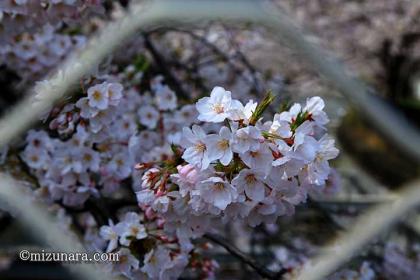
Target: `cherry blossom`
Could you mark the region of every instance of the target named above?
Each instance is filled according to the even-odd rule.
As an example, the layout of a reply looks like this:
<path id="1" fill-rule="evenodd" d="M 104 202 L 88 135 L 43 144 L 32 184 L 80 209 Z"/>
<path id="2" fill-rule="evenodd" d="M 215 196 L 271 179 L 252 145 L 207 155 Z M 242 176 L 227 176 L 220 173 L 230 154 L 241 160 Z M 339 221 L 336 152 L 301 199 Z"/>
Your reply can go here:
<path id="1" fill-rule="evenodd" d="M 240 109 L 231 111 L 233 117 L 223 116 L 220 120 L 228 120 L 223 124 L 214 124 L 214 117 L 219 118 L 209 111 L 211 118 L 203 118 L 203 107 L 209 108 L 216 102 L 215 93 L 221 92 L 221 88 L 216 88 L 210 97 L 200 99 L 197 103 L 197 109 L 201 120 L 205 120 L 212 125 L 192 125 L 192 128 L 184 127 L 180 145 L 181 153 L 175 148 L 172 155 L 168 154 L 176 163 L 183 159 L 186 163 L 169 168 L 165 165 L 159 165 L 159 161 L 145 171 L 142 181 L 142 189 L 138 194 L 139 203 L 145 207 L 150 207 L 165 218 L 167 229 L 177 224 L 177 232 L 188 229 L 187 214 L 196 217 L 222 217 L 225 222 L 231 219 L 244 219 L 250 226 L 256 226 L 261 223 L 274 223 L 279 216 L 293 214 L 295 206 L 306 201 L 309 191 L 323 189 L 331 170 L 327 162 L 339 155 L 333 141 L 325 133 L 320 136 L 314 134 L 315 127 L 322 127 L 325 123 L 317 123 L 308 112 L 303 110 L 300 104 L 293 105 L 290 109 L 274 116 L 273 120 L 264 122 L 262 115 L 266 100 L 259 105 L 252 101 L 241 107 L 241 103 L 223 92 L 221 98 L 228 96 L 231 107 Z M 308 100 L 308 105 L 303 108 L 321 116 L 323 102 L 318 98 Z M 217 135 L 206 131 L 220 131 Z"/>
<path id="2" fill-rule="evenodd" d="M 150 129 L 152 129 L 156 127 L 159 119 L 159 113 L 154 107 L 150 106 L 144 106 L 140 108 L 139 109 L 137 113 L 138 114 L 140 123 Z"/>
<path id="3" fill-rule="evenodd" d="M 214 122 L 216 123 L 224 121 L 229 115 L 229 111 L 231 108 L 231 92 L 227 91 L 221 87 L 215 87 L 212 91 L 210 97 L 205 97 L 199 100 L 196 105 L 197 110 L 199 113 L 198 119 L 201 121 Z"/>
<path id="4" fill-rule="evenodd" d="M 230 163 L 233 157 L 233 153 L 231 148 L 233 137 L 232 139 L 232 134 L 230 130 L 226 127 L 222 127 L 220 130 L 219 135 L 209 135 L 206 140 L 206 143 L 208 147 L 208 155 L 211 160 L 220 160 L 221 163 L 226 166 Z"/>
<path id="5" fill-rule="evenodd" d="M 247 151 L 256 151 L 260 146 L 260 145 L 262 138 L 261 131 L 257 128 L 253 126 L 246 126 L 248 127 L 241 128 L 235 131 L 232 148 L 234 152 L 243 153 Z"/>
<path id="6" fill-rule="evenodd" d="M 223 210 L 231 203 L 236 199 L 238 195 L 236 189 L 227 182 L 222 179 L 223 178 L 217 177 L 212 177 L 201 182 L 200 191 L 200 195 L 203 200 L 208 203 L 212 204 L 221 210 Z"/>
<path id="7" fill-rule="evenodd" d="M 132 212 L 128 212 L 130 213 L 126 213 L 124 219 L 116 225 L 115 229 L 120 237 L 119 241 L 122 245 L 129 246 L 133 239 L 142 239 L 147 237 L 146 229 L 140 222 L 140 218 L 137 213 Z"/>
<path id="8" fill-rule="evenodd" d="M 156 99 L 157 105 L 160 110 L 172 110 L 176 108 L 177 106 L 177 98 L 175 94 L 167 85 L 160 87 L 156 90 L 155 96 L 156 94 Z"/>
<path id="9" fill-rule="evenodd" d="M 211 160 L 209 157 L 209 153 L 208 148 L 206 143 L 208 138 L 208 136 L 200 126 L 194 125 L 192 129 L 186 128 L 183 129 L 183 136 L 184 141 L 182 144 L 186 149 L 183 155 L 183 159 L 201 169 L 206 169 L 209 165 Z"/>
<path id="10" fill-rule="evenodd" d="M 247 197 L 251 199 L 256 202 L 260 202 L 264 199 L 266 190 L 264 179 L 265 175 L 260 171 L 254 171 L 250 169 L 244 169 L 239 172 L 239 174 L 232 180 L 232 184 L 238 189 L 243 189 Z"/>
<path id="11" fill-rule="evenodd" d="M 109 241 L 108 245 L 106 249 L 106 252 L 110 252 L 117 248 L 118 244 L 118 233 L 116 232 L 116 228 L 112 220 L 109 220 L 109 226 L 102 226 L 100 229 L 100 235 L 104 240 Z"/>

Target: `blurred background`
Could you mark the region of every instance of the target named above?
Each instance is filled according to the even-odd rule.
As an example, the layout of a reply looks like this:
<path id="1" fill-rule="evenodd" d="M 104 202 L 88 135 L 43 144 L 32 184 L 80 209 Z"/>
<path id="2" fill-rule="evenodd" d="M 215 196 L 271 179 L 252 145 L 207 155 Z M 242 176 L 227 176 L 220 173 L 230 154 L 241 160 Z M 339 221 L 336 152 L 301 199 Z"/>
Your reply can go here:
<path id="1" fill-rule="evenodd" d="M 94 75 L 99 76 L 111 73 L 141 89 L 147 88 L 153 76 L 160 75 L 179 97 L 189 101 L 207 95 L 215 85 L 221 85 L 234 93 L 239 100 L 254 96 L 257 101 L 270 89 L 278 96 L 273 110 L 290 101 L 303 101 L 308 97 L 317 95 L 326 99 L 326 110 L 331 120 L 329 129 L 338 142 L 341 156 L 332 163 L 335 169 L 327 192 L 314 197 L 298 208 L 293 216 L 280 218 L 277 224 L 249 228 L 240 223 L 229 223 L 219 230 L 227 241 L 269 269 L 285 268 L 288 272 L 286 279 L 293 279 L 295 269 L 323 250 L 323 246 L 351 227 L 352 223 L 370 207 L 391 200 L 392 194 L 419 175 L 419 164 L 412 156 L 401 151 L 355 108 L 288 46 L 280 44 L 262 27 L 251 24 L 229 26 L 218 22 L 210 22 L 188 29 L 184 27 L 161 27 L 139 32 L 96 67 Z M 320 46 L 330 55 L 338 58 L 347 67 L 348 73 L 369 85 L 374 93 L 402 115 L 408 123 L 420 128 L 420 2 L 413 0 L 272 0 L 273 4 L 293 18 L 305 31 L 306 39 Z M 83 48 L 88 38 L 108 23 L 122 17 L 131 1 L 67 1 L 61 1 L 26 1 L 4 0 L 0 5 L 0 114 L 5 115 L 37 82 L 42 80 L 72 52 Z M 420 218 L 417 211 L 413 211 L 391 230 L 385 232 L 337 272 L 333 279 L 420 279 Z M 0 279 L 75 279 L 62 265 L 48 263 L 36 264 L 19 261 L 17 254 L 21 248 L 41 248 L 42 244 L 10 213 L 3 210 L 0 214 Z M 255 271 L 217 244 L 212 244 L 206 255 L 218 261 L 215 279 L 263 279 Z M 22 161 L 19 154 L 25 141 L 23 136 L 0 152 L 0 170 L 10 173 L 22 180 L 36 196 L 43 196 L 34 176 Z M 66 230 L 76 231 L 86 241 L 90 232 L 86 229 L 91 220 L 86 214 L 90 209 L 70 206 L 57 202 L 47 204 L 51 213 Z M 106 204 L 110 211 L 117 211 L 123 193 L 117 203 Z M 182 279 L 199 279 L 195 273 L 187 271 Z M 375 272 L 374 278 L 364 278 L 371 269 Z M 62 100 L 58 107 L 62 108 L 68 100 Z M 38 123 L 37 128 L 44 128 L 46 123 Z M 142 77 L 136 81 L 136 74 Z"/>

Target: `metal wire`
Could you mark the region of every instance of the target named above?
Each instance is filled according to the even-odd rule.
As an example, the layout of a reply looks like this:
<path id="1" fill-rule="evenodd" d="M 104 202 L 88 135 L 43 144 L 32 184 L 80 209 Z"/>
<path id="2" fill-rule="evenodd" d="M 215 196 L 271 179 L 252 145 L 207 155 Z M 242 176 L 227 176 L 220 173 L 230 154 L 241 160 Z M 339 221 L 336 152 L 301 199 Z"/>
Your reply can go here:
<path id="1" fill-rule="evenodd" d="M 407 185 L 400 193 L 399 197 L 392 202 L 385 202 L 375 207 L 366 213 L 356 221 L 349 231 L 333 242 L 333 244 L 330 249 L 325 251 L 330 252 L 317 257 L 311 261 L 312 265 L 306 266 L 296 279 L 303 280 L 309 280 L 324 279 L 352 257 L 364 246 L 375 237 L 379 235 L 389 227 L 395 223 L 407 213 L 419 204 L 420 190 L 420 179 Z"/>
<path id="2" fill-rule="evenodd" d="M 32 198 L 25 191 L 25 187 L 21 185 L 18 181 L 6 174 L 0 173 L 0 196 L 2 200 L 2 209 L 5 209 L 14 214 L 25 226 L 30 228 L 31 232 L 42 241 L 51 247 L 55 252 L 72 253 L 85 253 L 86 251 L 82 245 L 71 235 L 61 229 L 52 219 L 46 209 L 42 206 L 35 203 Z M 101 265 L 97 264 L 78 263 L 65 265 L 71 272 L 84 279 L 115 279 L 107 273 Z M 25 249 L 29 250 L 30 248 Z"/>

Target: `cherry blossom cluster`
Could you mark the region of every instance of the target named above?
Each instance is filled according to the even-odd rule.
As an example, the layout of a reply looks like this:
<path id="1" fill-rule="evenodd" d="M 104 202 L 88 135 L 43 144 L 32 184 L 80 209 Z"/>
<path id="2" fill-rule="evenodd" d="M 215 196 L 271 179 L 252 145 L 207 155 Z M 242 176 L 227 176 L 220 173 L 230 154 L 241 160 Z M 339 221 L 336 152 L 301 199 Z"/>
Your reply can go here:
<path id="1" fill-rule="evenodd" d="M 9 42 L 0 46 L 0 57 L 7 67 L 17 73 L 23 78 L 30 80 L 41 77 L 65 58 L 67 54 L 74 50 L 80 49 L 85 45 L 86 37 L 81 35 L 73 35 L 61 34 L 51 25 L 45 25 L 38 33 L 25 33 L 15 37 Z"/>
<path id="2" fill-rule="evenodd" d="M 0 12 L 1 16 L 0 27 L 0 42 L 9 42 L 15 36 L 28 31 L 37 31 L 41 26 L 41 28 L 46 24 L 50 24 L 55 25 L 62 22 L 69 24 L 76 22 L 78 23 L 82 17 L 86 17 L 90 14 L 94 13 L 103 12 L 102 1 L 100 0 L 5 0 L 0 2 Z"/>
<path id="3" fill-rule="evenodd" d="M 133 87 L 123 90 L 123 86 L 114 75 L 86 81 L 86 89 L 82 89 L 78 98 L 75 102 L 53 108 L 47 119 L 48 130 L 31 130 L 27 135 L 25 148 L 22 154 L 22 159 L 30 168 L 37 179 L 43 194 L 54 201 L 61 200 L 65 205 L 81 206 L 90 196 L 111 195 L 123 185 L 123 181 L 130 178 L 134 173 L 138 177 L 134 166 L 137 161 L 160 161 L 172 154 L 169 143 L 179 143 L 181 135 L 178 131 L 185 124 L 192 124 L 196 116 L 194 106 L 186 105 L 178 108 L 176 95 L 163 81 L 160 75 L 150 81 L 153 97 L 149 92 L 142 95 Z"/>
<path id="4" fill-rule="evenodd" d="M 199 247 L 193 248 L 190 243 L 186 246 L 176 238 L 169 236 L 162 232 L 162 227 L 163 221 L 155 216 L 150 212 L 140 215 L 134 212 L 126 212 L 121 219 L 116 225 L 110 220 L 109 225 L 105 225 L 100 228 L 99 236 L 102 242 L 95 250 L 101 250 L 106 246 L 105 252 L 118 252 L 122 261 L 115 265 L 113 264 L 107 268 L 115 275 L 123 275 L 131 279 L 177 279 L 184 271 L 188 267 L 200 275 L 204 276 L 207 279 L 211 278 L 217 265 L 214 261 L 204 258 Z"/>
<path id="5" fill-rule="evenodd" d="M 47 119 L 47 127 L 37 131 L 30 131 L 27 136 L 25 149 L 22 154 L 22 159 L 30 168 L 40 187 L 36 193 L 50 201 L 62 202 L 66 206 L 82 207 L 87 199 L 112 194 L 127 185 L 126 180 L 133 176 L 133 185 L 138 187 L 139 170 L 134 170 L 134 162 L 142 162 L 147 166 L 159 161 L 173 167 L 167 181 L 178 182 L 184 175 L 189 181 L 199 174 L 204 180 L 227 173 L 235 158 L 239 161 L 247 151 L 241 152 L 235 147 L 230 158 L 229 153 L 208 154 L 208 167 L 203 169 L 203 161 L 187 160 L 187 149 L 192 146 L 188 132 L 182 126 L 193 126 L 192 133 L 197 123 L 212 139 L 218 130 L 220 137 L 236 128 L 235 132 L 247 127 L 256 127 L 262 135 L 256 138 L 260 145 L 279 145 L 280 135 L 284 142 L 292 148 L 295 132 L 289 137 L 284 136 L 274 125 L 265 124 L 255 115 L 262 107 L 253 101 L 245 105 L 236 100 L 227 101 L 223 90 L 220 106 L 209 99 L 217 99 L 219 88 L 207 99 L 202 99 L 195 105 L 178 106 L 179 100 L 160 75 L 150 80 L 150 92 L 141 92 L 133 85 L 141 83 L 142 75 L 131 65 L 120 73 L 92 78 L 84 81 L 80 92 L 72 102 L 53 108 Z M 199 216 L 186 207 L 185 200 L 193 195 L 184 189 L 180 195 L 162 190 L 162 196 L 156 204 L 141 204 L 143 212 L 129 212 L 119 216 L 116 224 L 111 220 L 99 230 L 96 222 L 89 226 L 90 218 L 83 219 L 86 244 L 96 250 L 118 252 L 122 258 L 121 262 L 108 266 L 112 273 L 134 279 L 175 279 L 187 269 L 211 279 L 217 266 L 213 260 L 204 258 L 200 253 L 201 247 L 197 246 L 197 238 L 207 231 L 210 222 L 218 222 L 221 213 L 223 221 L 233 218 L 213 206 L 212 212 L 202 212 Z M 314 136 L 321 127 L 323 114 L 312 110 L 306 121 L 314 122 Z M 245 162 L 239 163 L 231 176 L 238 176 L 245 168 Z M 220 113 L 221 109 L 227 113 L 224 119 L 208 111 L 209 106 Z M 245 201 L 237 200 L 231 203 L 251 203 L 244 188 L 242 195 Z M 72 222 L 62 209 L 59 213 L 67 226 Z M 260 150 L 256 142 L 251 140 L 250 149 Z M 224 145 L 217 145 L 219 138 L 214 138 L 213 144 L 216 148 Z M 293 130 L 297 130 L 302 124 L 296 125 Z M 276 119 L 280 127 L 280 115 Z M 182 212 L 185 216 L 179 219 Z"/>
<path id="6" fill-rule="evenodd" d="M 133 85 L 141 81 L 142 74 L 130 66 L 121 73 L 94 77 L 84 80 L 76 99 L 71 102 L 54 107 L 45 119 L 47 127 L 27 132 L 24 149 L 20 156 L 35 177 L 38 187 L 35 191 L 36 196 L 51 205 L 61 204 L 65 207 L 82 209 L 88 199 L 99 199 L 103 197 L 111 197 L 131 190 L 130 184 L 137 185 L 138 172 L 134 167 L 136 161 L 162 161 L 172 156 L 171 143 L 180 143 L 182 134 L 179 132 L 185 124 L 190 125 L 197 121 L 197 114 L 193 105 L 179 106 L 176 95 L 164 82 L 162 76 L 153 77 L 150 81 L 150 92 L 145 91 L 141 94 Z M 123 261 L 108 267 L 113 273 L 135 279 L 140 277 L 154 279 L 174 279 L 189 266 L 195 274 L 204 275 L 208 278 L 214 273 L 216 264 L 213 260 L 203 257 L 200 252 L 203 248 L 193 246 L 188 236 L 179 238 L 162 230 L 162 219 L 150 211 L 142 213 L 129 212 L 119 216 L 119 222 L 114 225 L 112 220 L 98 232 L 98 224 L 86 225 L 85 240 L 93 250 L 99 250 L 119 252 Z M 48 82 L 44 81 L 41 86 L 48 87 Z M 91 224 L 84 219 L 83 224 Z M 140 245 L 147 247 L 134 247 Z"/>
<path id="7" fill-rule="evenodd" d="M 5 66 L 26 82 L 31 81 L 35 81 L 46 76 L 51 69 L 59 64 L 67 54 L 84 46 L 86 39 L 82 32 L 81 24 L 92 18 L 92 14 L 102 15 L 104 12 L 103 1 L 99 0 L 6 0 L 0 2 L 0 59 Z"/>
<path id="8" fill-rule="evenodd" d="M 245 105 L 231 97 L 231 92 L 216 86 L 209 97 L 205 97 L 197 101 L 198 119 L 205 124 L 184 128 L 182 134 L 181 149 L 173 148 L 175 157 L 162 163 L 150 162 L 139 164 L 138 168 L 146 170 L 142 178 L 142 190 L 137 193 L 138 202 L 142 208 L 156 212 L 165 219 L 165 228 L 170 232 L 176 231 L 178 237 L 183 236 L 197 237 L 203 234 L 208 228 L 212 219 L 217 218 L 226 222 L 231 220 L 244 219 L 251 227 L 263 223 L 273 224 L 279 216 L 292 214 L 296 205 L 305 201 L 308 193 L 313 189 L 323 188 L 330 172 L 329 161 L 338 155 L 338 150 L 334 145 L 334 141 L 325 132 L 325 125 L 329 122 L 324 110 L 324 101 L 319 97 L 309 98 L 304 106 L 295 104 L 288 110 L 274 115 L 271 121 L 263 121 L 262 115 L 272 100 L 270 94 L 259 104 L 251 100 Z"/>
<path id="9" fill-rule="evenodd" d="M 22 154 L 22 158 L 36 176 L 41 189 L 53 200 L 62 200 L 65 205 L 71 205 L 75 206 L 83 204 L 91 195 L 98 196 L 99 192 L 97 185 L 101 184 L 103 192 L 110 193 L 119 187 L 119 182 L 131 175 L 131 164 L 127 155 L 128 149 L 124 142 L 128 140 L 130 130 L 135 130 L 135 122 L 131 123 L 127 116 L 122 116 L 121 106 L 118 112 L 118 105 L 122 100 L 122 87 L 119 83 L 104 82 L 90 87 L 87 91 L 87 96 L 79 99 L 76 104 L 70 103 L 59 109 L 53 110 L 50 115 L 49 129 L 56 132 L 60 137 L 53 137 L 44 130 L 31 130 L 26 137 L 27 144 Z M 107 138 L 106 130 L 112 130 L 118 133 L 112 138 Z M 100 180 L 94 180 L 95 174 L 101 174 Z"/>

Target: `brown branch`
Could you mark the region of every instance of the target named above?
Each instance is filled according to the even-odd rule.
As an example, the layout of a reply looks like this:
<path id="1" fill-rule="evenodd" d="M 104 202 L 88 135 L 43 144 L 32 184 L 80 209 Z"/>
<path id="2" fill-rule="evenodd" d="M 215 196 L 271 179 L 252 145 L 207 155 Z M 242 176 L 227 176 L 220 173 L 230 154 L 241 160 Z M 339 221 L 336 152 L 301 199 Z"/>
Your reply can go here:
<path id="1" fill-rule="evenodd" d="M 184 99 L 185 99 L 189 100 L 190 96 L 183 88 L 181 84 L 178 80 L 167 67 L 168 64 L 165 59 L 158 51 L 151 40 L 149 34 L 145 33 L 144 34 L 144 42 L 145 48 L 149 50 L 150 53 L 155 61 L 155 65 L 164 76 L 166 80 L 167 83 L 171 85 L 178 96 Z"/>
<path id="2" fill-rule="evenodd" d="M 280 279 L 281 276 L 286 273 L 286 269 L 282 269 L 278 272 L 273 272 L 262 266 L 255 261 L 237 248 L 229 243 L 229 242 L 222 237 L 214 234 L 207 233 L 203 237 L 219 245 L 225 249 L 231 254 L 242 262 L 248 265 L 254 269 L 258 274 L 265 278 L 270 279 Z"/>
<path id="3" fill-rule="evenodd" d="M 233 59 L 217 46 L 208 40 L 204 37 L 197 34 L 192 31 L 187 30 L 177 27 L 159 27 L 150 32 L 175 32 L 182 33 L 186 34 L 209 49 L 213 53 L 230 66 L 236 75 L 243 76 L 243 70 L 241 69 L 231 61 Z M 261 93 L 262 89 L 260 87 L 257 83 L 257 79 L 255 75 L 257 71 L 253 68 L 251 64 L 247 61 L 243 54 L 236 48 L 235 51 L 240 59 L 242 63 L 250 72 L 253 77 L 253 82 L 252 86 L 256 93 Z M 193 62 L 197 62 L 197 60 L 193 60 Z M 241 54 L 244 57 L 240 57 Z"/>

